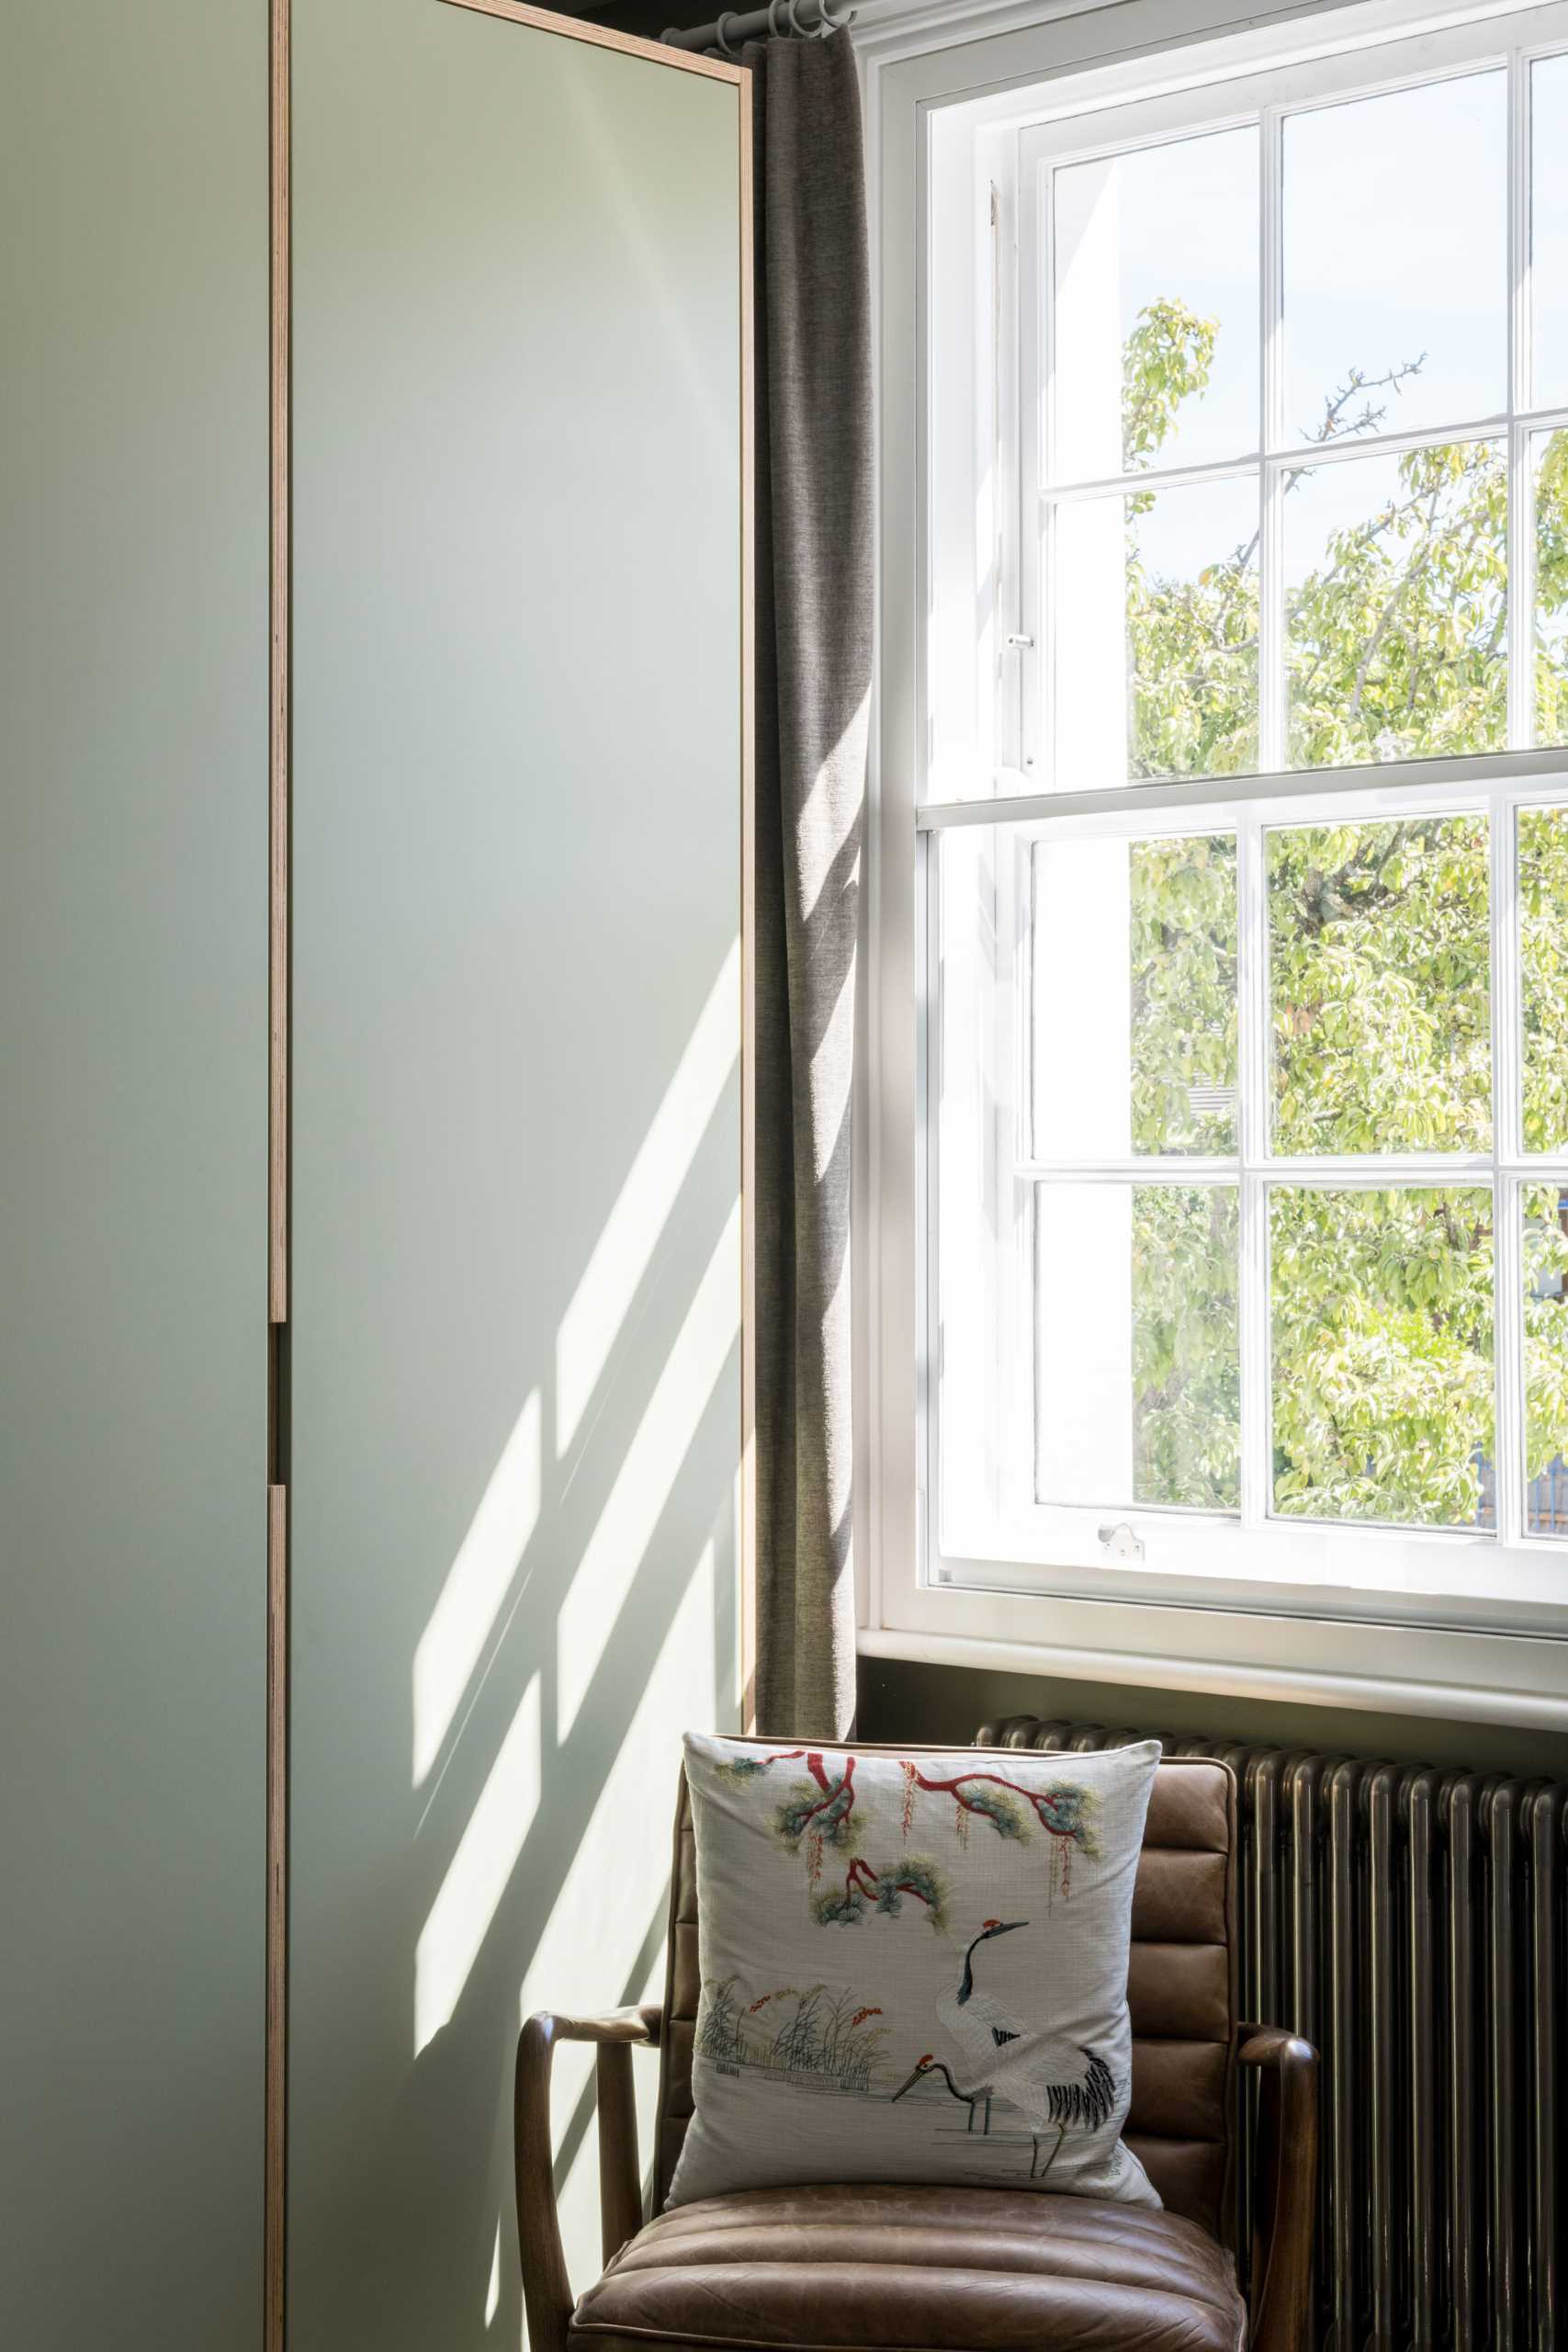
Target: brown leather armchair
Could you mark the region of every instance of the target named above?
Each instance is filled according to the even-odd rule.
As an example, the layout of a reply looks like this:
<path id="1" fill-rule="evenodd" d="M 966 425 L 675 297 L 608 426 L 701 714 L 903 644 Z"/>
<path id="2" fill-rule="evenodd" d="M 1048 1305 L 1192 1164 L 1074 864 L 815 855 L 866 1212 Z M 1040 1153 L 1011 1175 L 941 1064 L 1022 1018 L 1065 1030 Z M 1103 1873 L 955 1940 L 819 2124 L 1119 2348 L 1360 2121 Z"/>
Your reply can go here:
<path id="1" fill-rule="evenodd" d="M 1303 2352 L 1308 2315 L 1316 2159 L 1316 2053 L 1288 2032 L 1237 2024 L 1235 1916 L 1235 1784 L 1227 1765 L 1185 1758 L 1157 1767 L 1134 1894 L 1129 1996 L 1134 2041 L 1128 2139 L 1164 2200 L 1163 2211 L 1038 2191 L 861 2184 L 750 2191 L 662 2210 L 691 2110 L 691 2064 L 699 1988 L 695 1854 L 683 1776 L 677 1815 L 664 2004 L 596 2018 L 531 2017 L 519 2038 L 515 2089 L 516 2188 L 524 2290 L 533 2352 Z M 552 2050 L 561 2039 L 596 2043 L 604 2276 L 575 2303 L 565 2267 L 553 2182 L 548 2100 Z M 1256 2289 L 1249 2320 L 1236 2286 L 1233 2259 L 1241 2100 L 1238 2065 L 1261 2082 L 1251 2189 Z M 651 2220 L 644 2223 L 631 2070 L 637 2043 L 660 2050 L 660 2075 Z"/>

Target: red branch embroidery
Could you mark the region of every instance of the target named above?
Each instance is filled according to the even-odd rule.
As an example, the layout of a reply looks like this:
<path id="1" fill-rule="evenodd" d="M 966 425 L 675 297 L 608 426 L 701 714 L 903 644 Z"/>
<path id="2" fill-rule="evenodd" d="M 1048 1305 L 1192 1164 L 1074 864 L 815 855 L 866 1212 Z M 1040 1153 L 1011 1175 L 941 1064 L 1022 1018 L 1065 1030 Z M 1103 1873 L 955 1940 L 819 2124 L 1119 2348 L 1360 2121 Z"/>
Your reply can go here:
<path id="1" fill-rule="evenodd" d="M 888 1881 L 862 1858 L 856 1857 L 850 1864 L 846 1872 L 845 1886 L 846 1894 L 856 1887 L 874 1902 Z M 898 1892 L 911 1894 L 929 1906 L 931 1903 L 930 1894 L 910 1877 L 894 1876 L 890 1883 Z"/>
<path id="2" fill-rule="evenodd" d="M 841 1842 L 841 1832 L 853 1809 L 856 1797 L 853 1783 L 856 1758 L 852 1755 L 845 1756 L 840 1777 L 830 1777 L 822 1753 L 815 1751 L 794 1751 L 795 1758 L 804 1753 L 807 1772 L 821 1793 L 816 1797 L 784 1803 L 779 1816 L 780 1832 L 793 1843 L 807 1836 Z M 769 1761 L 793 1760 L 782 1756 Z"/>
<path id="3" fill-rule="evenodd" d="M 907 1761 L 903 1766 L 911 1788 L 917 1786 L 928 1792 L 949 1794 L 964 1812 L 995 1819 L 995 1814 L 984 1800 L 964 1793 L 976 1783 L 998 1787 L 1023 1800 L 1045 1832 L 1069 1845 L 1085 1843 L 1085 1827 L 1077 1813 L 1076 1796 L 1071 1817 L 1063 1817 L 1055 1792 L 1032 1791 L 1002 1775 L 983 1771 L 967 1772 L 945 1780 L 927 1775 L 917 1766 Z"/>
<path id="4" fill-rule="evenodd" d="M 745 1769 L 753 1771 L 784 1762 L 803 1761 L 807 1778 L 778 1806 L 774 1832 L 788 1848 L 799 1853 L 804 1840 L 807 1882 L 823 1919 L 858 1917 L 866 1902 L 896 1911 L 902 1894 L 914 1894 L 939 1925 L 944 1898 L 934 1866 L 909 1857 L 899 1875 L 878 1871 L 852 1851 L 856 1842 L 856 1758 L 853 1753 L 799 1749 L 775 1752 Z M 1089 1793 L 1068 1783 L 1036 1791 L 1004 1774 L 979 1769 L 945 1777 L 925 1771 L 910 1758 L 898 1759 L 903 1781 L 902 1831 L 907 1847 L 913 1825 L 917 1790 L 952 1799 L 960 1843 L 966 1843 L 973 1818 L 984 1818 L 1002 1838 L 1022 1838 L 1029 1815 L 1051 1838 L 1051 1888 L 1069 1891 L 1072 1849 L 1096 1852 L 1090 1824 L 1085 1817 Z M 817 1894 L 831 1851 L 847 1862 L 841 1896 Z"/>

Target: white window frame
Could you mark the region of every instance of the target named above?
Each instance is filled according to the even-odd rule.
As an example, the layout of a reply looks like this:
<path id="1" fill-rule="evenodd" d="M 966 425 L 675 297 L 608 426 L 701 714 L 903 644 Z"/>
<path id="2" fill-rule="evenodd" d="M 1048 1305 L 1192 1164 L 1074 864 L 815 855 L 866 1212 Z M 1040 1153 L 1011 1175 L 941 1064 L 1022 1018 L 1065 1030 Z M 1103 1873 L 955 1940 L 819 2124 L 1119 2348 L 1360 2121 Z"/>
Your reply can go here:
<path id="1" fill-rule="evenodd" d="M 1521 1573 L 1505 1611 L 1475 1625 L 1474 1552 L 1497 1561 L 1505 1541 L 1359 1529 L 1348 1541 L 1376 1566 L 1352 1586 L 1312 1573 L 1325 1538 L 1312 1523 L 1260 1522 L 1256 1507 L 1227 1529 L 1228 1557 L 1206 1561 L 1216 1522 L 1145 1570 L 1085 1560 L 1081 1546 L 1021 1545 L 1019 1562 L 947 1560 L 938 1554 L 923 1348 L 922 1231 L 935 1240 L 922 1103 L 931 1031 L 920 999 L 927 842 L 941 830 L 1019 818 L 1029 828 L 1188 831 L 1235 823 L 1252 889 L 1264 814 L 1305 821 L 1351 790 L 1365 808 L 1387 798 L 1390 771 L 1321 772 L 1047 796 L 1029 789 L 1021 762 L 1007 775 L 1007 736 L 1028 748 L 1028 718 L 998 723 L 993 758 L 1010 797 L 976 803 L 928 799 L 930 737 L 923 716 L 929 549 L 921 504 L 927 367 L 922 313 L 929 206 L 926 135 L 933 108 L 990 90 L 997 117 L 1017 116 L 1024 80 L 1066 73 L 1093 54 L 1094 30 L 1077 11 L 1063 22 L 903 58 L 890 43 L 866 57 L 879 334 L 883 543 L 881 654 L 869 872 L 863 1151 L 857 1168 L 860 1479 L 857 1505 L 864 1651 L 1023 1666 L 1098 1679 L 1284 1695 L 1568 1726 L 1568 1609 L 1549 1589 L 1568 1588 L 1568 1554 L 1561 1544 L 1507 1543 Z M 1213 95 L 1203 120 L 1252 111 L 1248 79 L 1266 72 L 1277 104 L 1300 102 L 1279 74 L 1314 74 L 1324 97 L 1460 69 L 1466 61 L 1567 46 L 1563 9 L 1417 10 L 1399 0 L 1325 10 L 1151 61 L 1150 41 L 1203 30 L 1201 4 L 1119 10 L 1128 57 L 1031 96 L 1032 155 L 1091 148 L 1131 120 L 1105 110 L 1136 104 L 1198 130 L 1193 102 L 1168 96 L 1170 81 Z M 1568 802 L 1568 753 L 1518 749 L 1485 759 L 1403 763 L 1396 776 L 1431 807 L 1490 808 L 1503 825 L 1519 802 Z M 1420 1162 L 1420 1181 L 1552 1182 L 1568 1163 L 1523 1157 L 1501 1130 L 1492 1156 Z M 1499 1034 L 1517 989 L 1517 956 L 1506 922 L 1494 938 L 1494 1045 L 1506 1057 Z M 1562 413 L 1519 413 L 1513 424 L 1515 466 Z M 1431 43 L 1429 66 L 1359 53 L 1415 35 Z M 1510 671 L 1510 740 L 1518 742 L 1531 717 L 1529 680 Z M 1391 1161 L 1368 1167 L 1313 1161 L 1311 1175 L 1389 1180 Z M 1499 1282 L 1519 1266 L 1514 1219 L 1498 1225 Z M 1510 557 L 1528 565 L 1522 502 L 1514 500 Z M 1510 387 L 1525 346 L 1517 266 Z M 1508 209 L 1516 254 L 1523 219 L 1519 161 Z M 1021 589 L 1029 559 L 1016 547 L 998 579 Z M 1270 1174 L 1254 1168 L 1246 1181 L 1255 1206 Z M 1460 435 L 1380 437 L 1383 448 Z"/>

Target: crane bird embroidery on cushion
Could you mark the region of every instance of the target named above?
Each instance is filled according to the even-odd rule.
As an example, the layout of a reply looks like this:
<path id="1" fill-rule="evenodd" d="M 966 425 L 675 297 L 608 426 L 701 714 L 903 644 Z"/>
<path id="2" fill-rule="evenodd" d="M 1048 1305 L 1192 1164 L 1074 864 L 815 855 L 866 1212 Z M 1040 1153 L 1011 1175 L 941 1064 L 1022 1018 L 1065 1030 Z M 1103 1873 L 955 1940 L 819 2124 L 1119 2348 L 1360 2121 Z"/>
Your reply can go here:
<path id="1" fill-rule="evenodd" d="M 946 2064 L 931 2052 L 923 2054 L 898 2090 L 892 2094 L 892 2103 L 896 2103 L 920 2080 L 928 2075 L 940 2075 L 953 2100 L 966 2105 L 968 2111 L 967 2131 L 974 2132 L 976 2110 L 982 2112 L 981 2135 L 989 2133 L 993 2086 L 982 2085 L 968 2092 L 959 2087 Z"/>
<path id="2" fill-rule="evenodd" d="M 893 2098 L 896 2101 L 927 2075 L 941 2074 L 952 2097 L 969 2106 L 969 2129 L 973 2132 L 976 2109 L 982 2111 L 981 2133 L 989 2133 L 992 2098 L 1000 2096 L 1023 2114 L 1030 2129 L 1032 2148 L 1030 2178 L 1045 2177 L 1055 2159 L 1069 2126 L 1097 2132 L 1108 2121 L 1117 2104 L 1116 2082 L 1103 2058 L 1081 2046 L 1032 2033 L 975 1982 L 975 1957 L 982 1944 L 1029 1925 L 1028 1921 L 987 1920 L 965 1951 L 956 1991 L 943 1994 L 935 2006 L 941 2021 L 964 2052 L 976 2087 L 962 2089 L 944 2063 L 926 2052 Z M 1040 2164 L 1041 2140 L 1054 2125 L 1057 2135 L 1043 2167 Z"/>

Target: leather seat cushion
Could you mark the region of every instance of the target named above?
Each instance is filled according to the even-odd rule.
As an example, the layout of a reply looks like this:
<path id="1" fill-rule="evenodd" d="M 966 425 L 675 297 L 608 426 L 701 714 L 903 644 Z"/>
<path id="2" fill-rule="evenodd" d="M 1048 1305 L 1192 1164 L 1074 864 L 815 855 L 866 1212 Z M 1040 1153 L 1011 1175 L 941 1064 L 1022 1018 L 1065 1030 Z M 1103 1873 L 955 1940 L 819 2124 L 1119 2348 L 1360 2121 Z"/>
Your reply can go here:
<path id="1" fill-rule="evenodd" d="M 758 2190 L 696 2201 L 659 2216 L 637 2235 L 576 2307 L 570 2341 L 586 2352 L 629 2352 L 633 2346 L 775 2347 L 808 2352 L 1241 2352 L 1247 2324 L 1230 2257 L 1196 2224 L 1168 2212 L 1105 2200 L 1025 2191 L 858 2185 Z"/>

